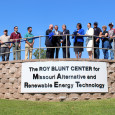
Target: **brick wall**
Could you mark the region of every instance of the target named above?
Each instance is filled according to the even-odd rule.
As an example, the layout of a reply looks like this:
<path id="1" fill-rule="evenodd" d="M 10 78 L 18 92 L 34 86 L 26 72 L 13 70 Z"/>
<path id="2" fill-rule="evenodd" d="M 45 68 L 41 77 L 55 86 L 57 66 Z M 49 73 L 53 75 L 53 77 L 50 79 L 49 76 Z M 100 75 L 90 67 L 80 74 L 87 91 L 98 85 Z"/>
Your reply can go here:
<path id="1" fill-rule="evenodd" d="M 97 60 L 79 59 L 80 60 L 74 59 L 57 59 L 52 61 L 98 61 L 101 62 L 106 61 L 107 65 L 108 77 L 108 84 L 109 92 L 107 93 L 62 93 L 54 94 L 56 93 L 38 94 L 21 94 L 21 67 L 22 63 L 32 61 L 30 62 L 41 61 L 50 61 L 52 60 L 31 60 L 23 61 L 25 60 L 19 61 L 1 62 L 0 63 L 0 99 L 16 99 L 23 100 L 40 101 L 66 101 L 83 100 L 89 100 L 102 99 L 111 98 L 115 98 L 115 61 L 101 60 Z"/>

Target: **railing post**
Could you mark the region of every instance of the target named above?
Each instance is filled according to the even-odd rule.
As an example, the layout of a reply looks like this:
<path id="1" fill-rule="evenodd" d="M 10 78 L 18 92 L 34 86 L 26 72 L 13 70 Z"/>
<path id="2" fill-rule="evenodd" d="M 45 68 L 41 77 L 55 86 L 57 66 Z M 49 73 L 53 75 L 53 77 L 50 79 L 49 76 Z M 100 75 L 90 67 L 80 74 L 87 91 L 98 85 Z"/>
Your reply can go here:
<path id="1" fill-rule="evenodd" d="M 13 40 L 12 44 L 13 48 L 12 46 L 13 54 L 13 60 L 15 60 L 15 50 L 14 46 L 15 42 Z"/>
<path id="2" fill-rule="evenodd" d="M 66 58 L 68 58 L 68 52 L 67 41 L 67 34 L 66 36 Z"/>
<path id="3" fill-rule="evenodd" d="M 40 60 L 41 50 L 41 37 L 39 37 L 39 58 Z"/>
<path id="4" fill-rule="evenodd" d="M 115 47 L 114 44 L 115 46 L 114 41 L 115 41 L 113 37 L 113 51 L 114 61 L 115 59 Z"/>
<path id="5" fill-rule="evenodd" d="M 93 55 L 93 60 L 94 58 L 94 36 L 92 34 L 93 46 L 93 53 L 92 51 Z"/>
<path id="6" fill-rule="evenodd" d="M 15 56 L 15 60 L 18 60 L 18 52 L 16 48 L 15 51 L 16 49 Z M 20 48 L 19 47 L 19 45 L 16 38 L 16 47 Z M 17 45 L 18 45 L 18 46 L 17 47 Z"/>

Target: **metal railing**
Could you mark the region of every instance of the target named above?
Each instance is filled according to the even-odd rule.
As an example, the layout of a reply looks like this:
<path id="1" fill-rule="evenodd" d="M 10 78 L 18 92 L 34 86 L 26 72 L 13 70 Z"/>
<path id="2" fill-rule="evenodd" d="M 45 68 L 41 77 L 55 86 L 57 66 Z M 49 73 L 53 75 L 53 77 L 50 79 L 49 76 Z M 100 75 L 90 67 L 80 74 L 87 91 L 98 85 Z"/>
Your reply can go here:
<path id="1" fill-rule="evenodd" d="M 99 38 L 106 38 L 108 37 L 103 37 L 92 35 L 76 35 L 77 38 L 78 37 L 91 37 L 93 41 L 93 47 L 87 47 L 73 46 L 68 46 L 67 44 L 68 40 L 67 37 L 70 36 L 75 36 L 75 35 L 66 34 L 64 35 L 53 35 L 56 36 L 61 36 L 59 37 L 64 36 L 66 36 L 66 46 L 61 46 L 57 47 L 53 46 L 55 47 L 41 47 L 41 41 L 42 37 L 48 37 L 46 36 L 39 36 L 24 38 L 20 38 L 21 43 L 22 42 L 26 41 L 26 39 L 39 39 L 39 47 L 37 48 L 32 48 L 32 50 L 39 49 L 39 60 L 41 56 L 41 49 L 54 48 L 66 48 L 66 59 L 68 56 L 67 52 L 68 54 L 68 48 L 92 48 L 93 50 L 92 49 L 93 55 L 93 60 L 94 58 L 94 49 L 99 49 L 100 51 L 100 49 L 104 50 L 102 49 L 107 50 L 109 50 L 114 52 L 114 58 L 115 56 L 115 48 L 114 43 L 115 41 L 113 37 L 113 45 L 112 49 L 104 48 L 94 47 L 94 37 Z M 22 50 L 16 50 L 8 52 L 2 53 L 0 53 L 1 55 L 9 53 L 8 54 L 10 53 L 22 51 L 25 51 L 25 49 L 20 49 Z M 8 43 L 13 43 L 14 41 L 12 40 Z M 15 42 L 16 42 L 20 39 L 15 39 Z M 9 42 L 6 42 L 3 44 L 7 43 Z M 114 59 L 115 61 L 115 58 Z"/>

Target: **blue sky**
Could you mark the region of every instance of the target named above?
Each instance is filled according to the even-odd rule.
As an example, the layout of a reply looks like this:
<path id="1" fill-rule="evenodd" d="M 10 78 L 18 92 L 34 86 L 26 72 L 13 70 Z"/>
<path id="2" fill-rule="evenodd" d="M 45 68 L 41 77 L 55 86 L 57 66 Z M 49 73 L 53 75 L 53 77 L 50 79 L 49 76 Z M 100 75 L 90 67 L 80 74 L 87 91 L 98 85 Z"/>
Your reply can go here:
<path id="1" fill-rule="evenodd" d="M 14 26 L 18 26 L 19 27 L 19 31 L 22 35 L 23 38 L 26 32 L 27 34 L 27 29 L 28 25 L 33 27 L 33 31 L 32 33 L 36 36 L 41 35 L 45 35 L 46 28 L 47 30 L 49 26 L 49 24 L 57 25 L 59 26 L 59 30 L 62 31 L 62 27 L 61 29 L 62 24 L 66 24 L 68 29 L 69 29 L 71 34 L 76 29 L 76 25 L 78 22 L 82 23 L 83 28 L 86 33 L 87 27 L 87 23 L 90 22 L 93 24 L 96 20 L 99 24 L 100 29 L 103 25 L 109 26 L 108 25 L 108 23 L 111 22 L 115 23 L 115 19 L 114 14 L 115 8 L 114 10 L 115 1 L 113 0 L 65 0 L 56 0 L 58 1 L 52 0 L 16 0 L 0 0 L 0 37 L 3 33 L 4 28 L 9 30 L 9 35 L 13 32 L 13 28 Z M 82 57 L 84 58 L 88 58 L 88 53 L 87 55 L 86 49 L 83 53 Z M 75 55 L 72 48 L 71 50 L 71 57 L 75 59 Z M 34 47 L 36 47 L 37 48 L 39 44 L 38 39 L 36 39 Z M 45 38 L 42 38 L 42 46 L 44 46 L 44 42 Z M 62 50 L 60 50 L 60 58 L 62 58 Z M 22 59 L 24 59 L 24 57 L 25 53 L 23 51 L 22 55 Z M 104 58 L 101 50 L 101 54 L 100 58 Z M 22 43 L 22 49 L 24 49 L 24 44 L 26 43 Z M 73 47 L 73 41 L 71 38 L 71 43 Z M 11 53 L 10 60 L 12 60 L 12 55 Z"/>

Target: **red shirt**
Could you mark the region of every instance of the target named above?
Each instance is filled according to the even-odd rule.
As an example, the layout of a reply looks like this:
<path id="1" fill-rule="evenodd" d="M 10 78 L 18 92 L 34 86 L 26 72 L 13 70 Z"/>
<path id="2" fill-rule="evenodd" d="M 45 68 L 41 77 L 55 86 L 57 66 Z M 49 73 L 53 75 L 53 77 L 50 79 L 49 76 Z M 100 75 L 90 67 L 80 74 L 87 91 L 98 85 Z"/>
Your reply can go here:
<path id="1" fill-rule="evenodd" d="M 10 37 L 11 40 L 12 38 L 14 41 L 15 43 L 16 41 L 15 39 L 20 39 L 21 37 L 21 35 L 18 31 L 17 33 L 13 32 Z M 17 40 L 18 43 L 19 41 L 20 43 L 20 40 Z"/>

